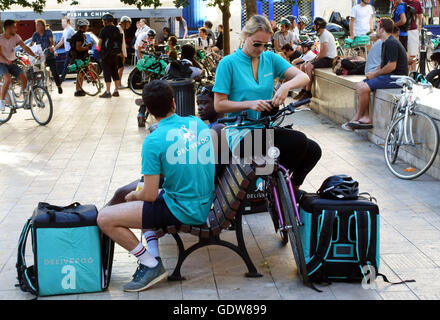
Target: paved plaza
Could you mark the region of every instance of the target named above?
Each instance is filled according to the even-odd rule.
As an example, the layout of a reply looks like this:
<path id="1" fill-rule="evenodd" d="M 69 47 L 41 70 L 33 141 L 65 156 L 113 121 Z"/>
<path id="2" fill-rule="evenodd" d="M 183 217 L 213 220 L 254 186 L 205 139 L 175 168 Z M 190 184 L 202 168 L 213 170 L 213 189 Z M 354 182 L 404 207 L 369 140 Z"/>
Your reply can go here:
<path id="1" fill-rule="evenodd" d="M 380 271 L 392 281 L 415 279 L 415 283 L 390 286 L 378 278 L 376 290 L 365 290 L 358 284 L 335 283 L 329 286 L 318 286 L 323 292 L 319 293 L 303 286 L 299 280 L 290 247 L 282 247 L 267 213 L 244 216 L 244 234 L 248 250 L 262 278 L 249 279 L 244 277 L 245 265 L 235 253 L 223 247 L 205 247 L 191 255 L 184 263 L 182 273 L 187 280 L 176 282 L 163 282 L 142 293 L 124 293 L 121 288 L 131 277 L 136 268 L 136 259 L 120 247 L 116 247 L 111 284 L 108 292 L 52 297 L 42 299 L 217 299 L 415 299 L 440 299 L 440 182 L 426 175 L 414 181 L 398 180 L 387 170 L 383 157 L 383 150 L 357 134 L 344 131 L 336 124 L 312 112 L 302 112 L 286 118 L 285 123 L 294 123 L 294 128 L 302 131 L 319 143 L 323 151 L 322 159 L 308 177 L 302 188 L 312 193 L 317 190 L 325 178 L 331 175 L 345 173 L 360 181 L 360 192 L 368 192 L 377 198 L 381 214 L 380 247 L 381 259 Z M 95 204 L 99 209 L 110 199 L 117 188 L 140 177 L 140 146 L 148 132 L 144 128 L 137 128 L 137 107 L 134 103 L 135 96 L 129 89 L 120 91 L 120 98 L 102 99 L 95 97 L 73 97 L 74 81 L 67 81 L 64 86 L 64 95 L 59 95 L 53 90 L 54 116 L 49 126 L 43 127 L 36 124 L 28 110 L 20 110 L 7 124 L 0 126 L 0 299 L 29 299 L 33 296 L 16 289 L 16 248 L 19 235 L 25 222 L 40 200 L 59 205 L 66 205 L 76 201 L 85 204 Z M 160 251 L 166 268 L 171 272 L 177 260 L 177 248 L 171 235 L 160 239 Z M 225 231 L 220 235 L 226 240 L 234 241 L 235 232 Z M 186 245 L 194 243 L 197 237 L 185 234 L 183 238 Z M 28 263 L 33 264 L 29 254 Z"/>

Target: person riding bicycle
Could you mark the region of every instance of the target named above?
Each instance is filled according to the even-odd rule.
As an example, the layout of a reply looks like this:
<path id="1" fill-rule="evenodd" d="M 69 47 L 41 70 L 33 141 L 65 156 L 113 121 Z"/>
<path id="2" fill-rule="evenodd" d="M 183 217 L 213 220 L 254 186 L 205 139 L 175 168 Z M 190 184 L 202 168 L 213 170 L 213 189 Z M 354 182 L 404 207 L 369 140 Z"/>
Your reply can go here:
<path id="1" fill-rule="evenodd" d="M 138 58 L 141 59 L 143 58 L 143 52 L 147 51 L 153 48 L 154 49 L 156 33 L 154 29 L 149 29 L 148 31 L 140 34 L 139 35 L 136 40 L 135 47 Z"/>
<path id="2" fill-rule="evenodd" d="M 149 241 L 152 237 L 156 237 L 154 229 L 173 225 L 177 227 L 183 224 L 190 225 L 200 225 L 205 223 L 215 196 L 214 176 L 215 172 L 213 146 L 210 136 L 210 130 L 203 121 L 193 116 L 181 117 L 175 113 L 176 107 L 171 86 L 165 80 L 155 80 L 148 83 L 143 90 L 143 100 L 149 111 L 159 122 L 157 128 L 145 138 L 142 148 L 142 166 L 141 173 L 144 178 L 144 187 L 140 190 L 131 192 L 125 196 L 126 202 L 104 208 L 99 212 L 97 220 L 100 229 L 113 240 L 138 258 L 139 265 L 131 281 L 124 286 L 124 291 L 137 292 L 144 290 L 165 278 L 167 274 L 159 254 L 158 241 Z M 148 230 L 145 234 L 148 245 L 148 251 L 129 228 Z M 163 178 L 162 191 L 158 190 L 161 174 Z"/>
<path id="3" fill-rule="evenodd" d="M 56 54 L 54 46 L 54 39 L 52 31 L 50 29 L 46 29 L 46 21 L 42 19 L 36 19 L 35 22 L 36 32 L 32 36 L 30 46 L 31 48 L 35 43 L 41 46 L 42 50 L 45 50 L 46 64 L 50 69 L 55 82 L 58 89 L 58 93 L 62 95 L 63 91 L 61 85 L 61 79 L 60 79 L 56 64 Z"/>
<path id="4" fill-rule="evenodd" d="M 90 24 L 88 20 L 83 18 L 79 18 L 76 23 L 78 30 L 70 39 L 71 46 L 71 50 L 69 52 L 69 64 L 75 63 L 76 60 L 86 60 L 89 56 L 89 51 L 92 47 L 92 43 L 86 43 L 87 38 L 85 33 L 86 33 Z M 81 88 L 83 79 L 82 76 L 76 84 L 76 90 L 73 96 L 84 96 L 87 94 Z"/>
<path id="5" fill-rule="evenodd" d="M 1 87 L 0 104 L 0 112 L 4 111 L 6 103 L 5 98 L 13 76 L 17 78 L 21 81 L 23 94 L 26 96 L 27 78 L 22 69 L 17 65 L 16 58 L 16 46 L 19 45 L 32 57 L 37 58 L 37 55 L 33 53 L 31 49 L 24 43 L 22 39 L 17 33 L 17 28 L 15 20 L 5 20 L 3 25 L 4 33 L 0 35 L 0 78 L 3 77 L 3 86 Z"/>
<path id="6" fill-rule="evenodd" d="M 265 46 L 269 45 L 272 34 L 272 29 L 268 20 L 264 16 L 256 15 L 249 19 L 242 31 L 242 39 L 244 39 L 244 46 L 221 60 L 217 69 L 215 84 L 213 90 L 215 94 L 214 99 L 215 110 L 219 113 L 228 113 L 228 116 L 236 116 L 245 111 L 249 119 L 259 119 L 263 111 L 269 112 L 283 103 L 291 89 L 298 88 L 308 83 L 308 76 L 273 52 L 264 50 Z M 321 157 L 321 150 L 318 144 L 305 136 L 302 132 L 283 128 L 277 128 L 273 130 L 263 131 L 262 134 L 274 134 L 274 144 L 280 151 L 280 162 L 293 173 L 293 183 L 297 189 L 302 184 L 306 176 L 314 167 Z M 226 132 L 229 146 L 234 155 L 241 158 L 251 156 L 245 151 L 252 149 L 252 145 L 246 144 L 259 126 L 246 127 L 229 128 Z M 279 88 L 273 97 L 273 84 L 276 77 L 288 79 Z M 253 144 L 254 149 L 263 147 L 262 151 L 266 150 L 269 146 L 264 147 L 266 141 L 263 136 L 263 140 Z"/>

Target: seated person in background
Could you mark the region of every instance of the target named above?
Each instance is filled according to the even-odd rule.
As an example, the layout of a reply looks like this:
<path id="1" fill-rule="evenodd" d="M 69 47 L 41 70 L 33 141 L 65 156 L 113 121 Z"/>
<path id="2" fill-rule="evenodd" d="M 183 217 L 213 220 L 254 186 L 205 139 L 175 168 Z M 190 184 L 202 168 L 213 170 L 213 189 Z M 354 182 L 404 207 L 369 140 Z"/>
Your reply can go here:
<path id="1" fill-rule="evenodd" d="M 212 37 L 208 37 L 207 29 L 203 27 L 201 28 L 199 28 L 199 35 L 197 38 L 197 43 L 196 47 L 198 51 L 199 50 L 201 49 L 206 51 L 207 50 L 214 45 Z"/>
<path id="2" fill-rule="evenodd" d="M 356 114 L 351 121 L 341 125 L 346 130 L 351 131 L 357 129 L 370 129 L 373 127 L 369 112 L 370 93 L 379 89 L 385 89 L 400 88 L 390 77 L 393 75 L 408 75 L 408 63 L 407 54 L 402 44 L 392 35 L 394 24 L 392 20 L 388 18 L 382 18 L 379 22 L 377 34 L 383 42 L 382 46 L 381 63 L 379 67 L 374 71 L 367 73 L 364 81 L 357 84 L 356 89 L 358 100 L 358 109 Z"/>
<path id="3" fill-rule="evenodd" d="M 280 52 L 282 51 L 282 47 L 286 44 L 290 44 L 291 47 L 293 47 L 294 38 L 294 34 L 288 30 L 291 26 L 291 24 L 289 20 L 285 18 L 282 18 L 280 22 L 280 30 L 275 33 L 273 37 L 274 42 L 274 46 L 275 52 Z"/>
<path id="4" fill-rule="evenodd" d="M 319 36 L 320 40 L 320 49 L 319 53 L 314 60 L 305 64 L 304 69 L 310 80 L 306 87 L 301 90 L 300 95 L 297 96 L 297 99 L 302 100 L 300 99 L 312 98 L 311 88 L 314 80 L 314 76 L 313 71 L 318 68 L 331 68 L 332 66 L 333 60 L 337 55 L 336 43 L 334 37 L 326 28 L 327 22 L 323 18 L 317 17 L 314 21 L 314 28 Z"/>
<path id="5" fill-rule="evenodd" d="M 294 50 L 292 46 L 291 45 L 287 43 L 288 44 L 283 45 L 282 49 L 281 47 L 281 51 L 280 55 L 285 59 L 291 63 L 293 63 L 293 61 L 301 56 L 301 52 Z"/>
<path id="6" fill-rule="evenodd" d="M 167 50 L 166 54 L 170 55 L 169 54 L 169 52 L 178 50 L 177 49 L 177 38 L 174 36 L 170 36 L 167 42 Z"/>
<path id="7" fill-rule="evenodd" d="M 314 60 L 316 58 L 316 54 L 314 53 L 312 49 L 314 45 L 314 42 L 310 40 L 307 40 L 300 43 L 300 51 L 301 55 L 292 62 L 293 65 L 298 67 L 299 65 L 300 70 L 304 72 L 305 71 L 303 66 L 307 63 Z"/>
<path id="8" fill-rule="evenodd" d="M 186 117 L 181 117 L 175 113 L 176 107 L 173 95 L 173 90 L 167 82 L 162 80 L 155 80 L 148 83 L 143 89 L 143 100 L 149 111 L 159 122 L 157 129 L 145 138 L 142 147 L 142 168 L 141 173 L 144 178 L 144 187 L 138 191 L 133 191 L 125 196 L 125 203 L 105 207 L 99 211 L 97 222 L 100 229 L 114 241 L 127 250 L 137 258 L 139 263 L 132 280 L 123 287 L 124 291 L 131 292 L 138 292 L 146 289 L 167 277 L 167 272 L 164 267 L 159 254 L 158 241 L 150 241 L 156 235 L 153 230 L 160 227 L 186 225 L 200 225 L 205 223 L 215 195 L 214 177 L 215 171 L 213 148 L 212 142 L 209 138 L 209 129 L 201 120 L 192 116 Z M 138 229 L 147 230 L 144 234 L 147 239 L 148 251 L 130 229 Z M 163 178 L 162 191 L 158 192 L 161 174 Z M 203 144 L 209 144 L 207 150 L 201 150 Z M 175 150 L 170 161 L 169 149 Z M 191 150 L 186 152 L 177 152 L 177 150 Z M 192 150 L 188 147 L 193 145 L 197 145 Z"/>
<path id="9" fill-rule="evenodd" d="M 198 79 L 203 76 L 204 72 L 203 73 L 202 68 L 199 64 L 195 59 L 195 56 L 196 52 L 194 47 L 190 45 L 183 45 L 181 49 L 181 62 L 184 63 L 189 64 L 192 71 L 191 78 L 194 79 Z"/>

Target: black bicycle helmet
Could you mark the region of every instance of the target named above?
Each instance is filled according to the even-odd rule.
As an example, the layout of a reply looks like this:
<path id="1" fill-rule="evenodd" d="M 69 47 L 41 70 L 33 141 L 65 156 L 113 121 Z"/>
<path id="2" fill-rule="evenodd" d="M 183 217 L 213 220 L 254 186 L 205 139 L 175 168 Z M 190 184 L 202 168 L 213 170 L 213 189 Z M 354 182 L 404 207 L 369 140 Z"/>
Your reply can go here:
<path id="1" fill-rule="evenodd" d="M 324 28 L 328 25 L 327 24 L 326 20 L 320 17 L 316 17 L 313 24 L 317 27 L 317 30 Z"/>
<path id="2" fill-rule="evenodd" d="M 291 23 L 292 25 L 295 20 L 296 22 L 296 17 L 292 15 L 288 15 L 287 17 L 286 15 L 286 19 L 288 19 Z"/>
<path id="3" fill-rule="evenodd" d="M 323 183 L 317 193 L 320 197 L 330 199 L 344 200 L 348 200 L 357 199 L 359 194 L 359 183 L 351 178 L 351 177 L 343 174 L 341 175 L 336 175 L 328 177 Z"/>
<path id="4" fill-rule="evenodd" d="M 151 30 L 148 30 L 147 34 L 148 36 L 155 37 L 156 35 L 156 33 L 154 29 L 149 29 Z"/>
<path id="5" fill-rule="evenodd" d="M 308 39 L 304 41 L 302 41 L 299 45 L 302 47 L 308 47 L 309 49 L 313 47 L 315 43 L 313 43 L 315 42 L 309 39 Z"/>

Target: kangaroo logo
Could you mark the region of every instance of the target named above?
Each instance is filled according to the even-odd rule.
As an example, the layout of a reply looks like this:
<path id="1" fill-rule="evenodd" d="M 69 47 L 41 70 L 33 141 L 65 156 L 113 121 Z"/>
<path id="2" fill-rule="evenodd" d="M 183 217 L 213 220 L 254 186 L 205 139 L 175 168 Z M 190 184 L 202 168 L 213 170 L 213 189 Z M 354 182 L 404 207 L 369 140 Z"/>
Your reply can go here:
<path id="1" fill-rule="evenodd" d="M 185 143 L 189 141 L 191 141 L 195 138 L 195 134 L 191 130 L 186 128 L 185 125 L 182 125 L 181 130 L 185 131 L 184 132 L 182 135 L 184 140 L 185 140 Z"/>
<path id="2" fill-rule="evenodd" d="M 258 178 L 256 181 L 256 187 L 255 191 L 265 192 L 264 191 L 264 180 L 262 178 Z"/>

